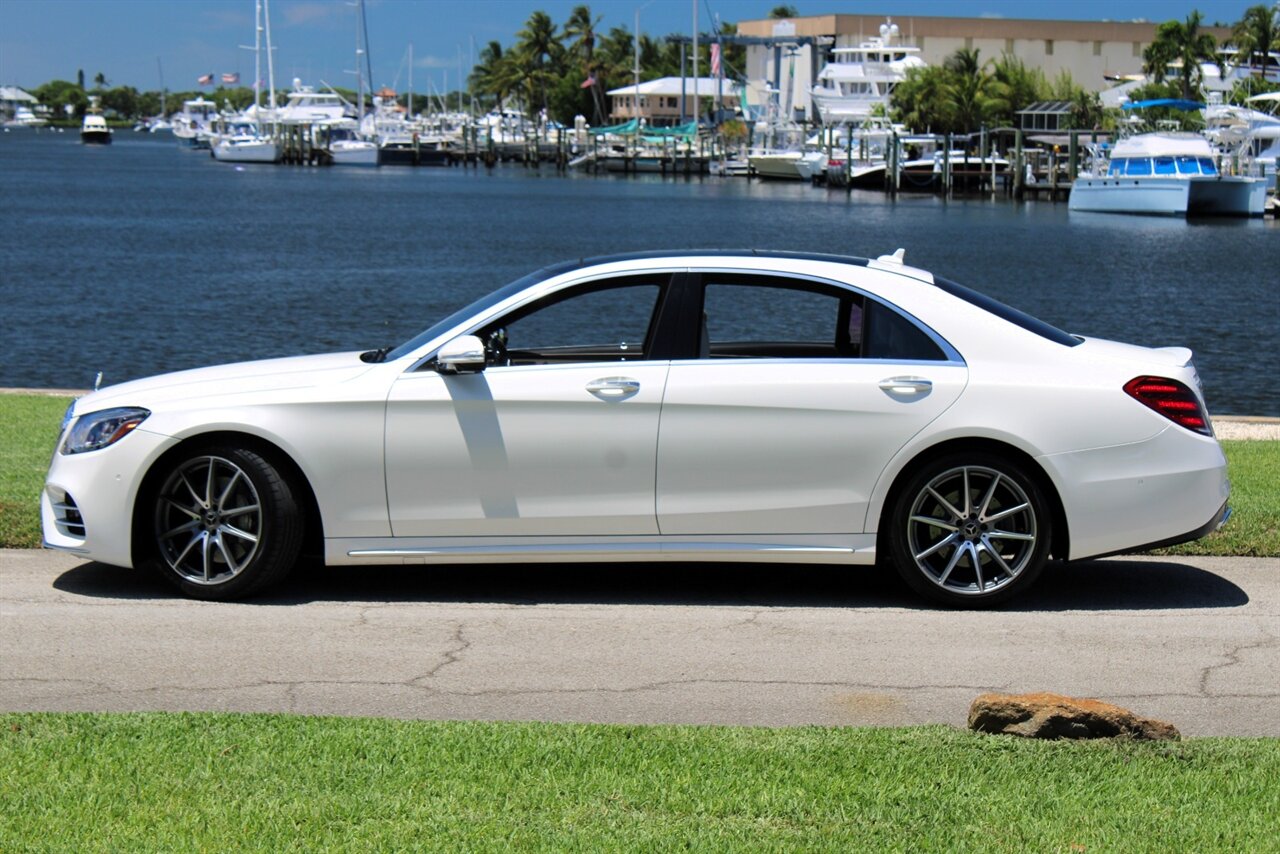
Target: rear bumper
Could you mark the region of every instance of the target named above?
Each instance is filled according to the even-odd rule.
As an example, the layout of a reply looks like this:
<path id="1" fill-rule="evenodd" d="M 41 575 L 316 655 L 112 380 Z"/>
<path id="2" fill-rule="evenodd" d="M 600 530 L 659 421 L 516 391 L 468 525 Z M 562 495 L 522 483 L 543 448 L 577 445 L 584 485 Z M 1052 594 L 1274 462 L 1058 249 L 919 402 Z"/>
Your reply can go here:
<path id="1" fill-rule="evenodd" d="M 1216 440 L 1173 425 L 1143 442 L 1038 457 L 1057 485 L 1069 529 L 1069 560 L 1129 552 L 1186 541 L 1210 532 L 1222 520 L 1230 493 L 1225 456 Z"/>
<path id="2" fill-rule="evenodd" d="M 1208 522 L 1192 531 L 1166 539 L 1108 553 L 1088 556 L 1090 558 L 1100 558 L 1146 551 L 1173 546 L 1199 539 L 1222 528 L 1228 521 L 1233 512 L 1229 505 L 1224 503 L 1217 513 Z"/>

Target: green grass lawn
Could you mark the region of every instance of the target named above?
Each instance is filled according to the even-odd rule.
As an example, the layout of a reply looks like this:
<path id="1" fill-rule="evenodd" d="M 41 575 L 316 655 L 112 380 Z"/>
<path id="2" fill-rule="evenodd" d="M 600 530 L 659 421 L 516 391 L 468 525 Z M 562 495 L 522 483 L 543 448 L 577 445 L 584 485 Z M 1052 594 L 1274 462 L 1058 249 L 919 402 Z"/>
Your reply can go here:
<path id="1" fill-rule="evenodd" d="M 1280 740 L 1202 739 L 1171 743 L 1029 741 L 946 728 L 874 729 L 693 727 L 431 722 L 200 713 L 196 714 L 0 714 L 0 850 L 116 851 L 123 850 L 335 850 L 810 851 L 1280 851 Z"/>
<path id="2" fill-rule="evenodd" d="M 37 547 L 40 543 L 38 500 L 62 415 L 71 398 L 24 395 L 0 395 L 0 436 L 4 436 L 0 452 L 0 547 Z M 1224 441 L 1232 487 L 1233 518 L 1224 530 L 1192 543 L 1164 550 L 1160 554 L 1228 555 L 1280 557 L 1280 441 Z"/>

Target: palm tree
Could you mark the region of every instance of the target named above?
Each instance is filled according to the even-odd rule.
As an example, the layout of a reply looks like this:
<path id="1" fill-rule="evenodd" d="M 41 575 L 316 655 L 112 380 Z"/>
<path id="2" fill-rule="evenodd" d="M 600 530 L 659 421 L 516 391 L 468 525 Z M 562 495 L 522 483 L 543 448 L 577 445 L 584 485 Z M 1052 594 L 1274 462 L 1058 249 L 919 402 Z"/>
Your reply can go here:
<path id="1" fill-rule="evenodd" d="M 1239 22 L 1235 25 L 1232 37 L 1237 50 L 1236 58 L 1248 63 L 1251 69 L 1259 69 L 1255 73 L 1265 75 L 1272 60 L 1269 53 L 1280 46 L 1280 5 L 1270 9 L 1264 5 L 1256 5 L 1247 9 Z"/>
<path id="2" fill-rule="evenodd" d="M 597 36 L 596 30 L 604 16 L 592 16 L 590 9 L 586 4 L 575 7 L 564 27 L 563 37 L 572 40 L 567 52 L 579 60 L 584 77 L 584 82 L 589 81 L 595 113 L 594 119 L 599 124 L 603 114 L 601 82 L 598 78 L 594 55 Z"/>
<path id="3" fill-rule="evenodd" d="M 479 62 L 473 70 L 469 80 L 471 88 L 478 93 L 495 97 L 499 111 L 503 111 L 505 99 L 518 84 L 517 72 L 514 65 L 503 51 L 501 44 L 497 41 L 491 41 L 480 52 Z"/>
<path id="4" fill-rule="evenodd" d="M 547 106 L 546 92 L 550 84 L 554 83 L 557 68 L 563 55 L 563 48 L 558 39 L 555 25 L 548 14 L 542 11 L 534 11 L 522 30 L 517 33 L 517 43 L 512 52 L 515 56 L 516 66 L 522 71 L 522 84 L 530 110 L 535 102 L 540 102 L 542 110 Z"/>
<path id="5" fill-rule="evenodd" d="M 1177 63 L 1181 66 L 1180 86 L 1182 97 L 1190 101 L 1194 95 L 1198 97 L 1203 81 L 1202 61 L 1216 64 L 1216 40 L 1212 34 L 1200 31 L 1203 17 L 1199 11 L 1192 11 L 1184 22 L 1168 21 L 1160 25 L 1154 41 L 1144 52 L 1143 71 L 1156 83 L 1163 83 L 1167 75 L 1169 65 Z"/>
<path id="6" fill-rule="evenodd" d="M 997 112 L 1000 106 L 993 94 L 993 79 L 985 64 L 980 61 L 980 50 L 961 48 L 945 60 L 944 67 L 949 74 L 947 89 L 950 96 L 952 109 L 951 120 L 952 129 L 959 133 L 971 132 L 982 125 Z"/>

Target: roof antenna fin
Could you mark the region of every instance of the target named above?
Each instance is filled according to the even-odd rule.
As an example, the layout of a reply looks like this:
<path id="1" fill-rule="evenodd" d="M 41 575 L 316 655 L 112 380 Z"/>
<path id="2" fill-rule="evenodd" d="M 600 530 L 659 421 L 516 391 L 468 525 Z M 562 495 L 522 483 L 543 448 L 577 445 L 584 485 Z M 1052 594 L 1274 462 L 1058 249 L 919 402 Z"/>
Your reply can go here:
<path id="1" fill-rule="evenodd" d="M 899 248 L 891 255 L 881 255 L 877 260 L 882 263 L 904 265 L 905 248 Z"/>

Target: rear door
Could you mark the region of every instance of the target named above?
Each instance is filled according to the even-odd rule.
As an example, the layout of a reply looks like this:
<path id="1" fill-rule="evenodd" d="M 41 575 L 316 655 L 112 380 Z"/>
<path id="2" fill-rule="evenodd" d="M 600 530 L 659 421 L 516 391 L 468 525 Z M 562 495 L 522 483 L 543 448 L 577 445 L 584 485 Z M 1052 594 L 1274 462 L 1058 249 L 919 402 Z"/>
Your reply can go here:
<path id="1" fill-rule="evenodd" d="M 667 379 L 658 441 L 657 490 L 658 524 L 663 535 L 733 535 L 858 533 L 864 531 L 870 494 L 887 461 L 913 436 L 954 402 L 966 384 L 967 368 L 945 343 L 896 310 L 848 288 L 803 279 L 753 275 L 703 273 L 695 284 L 702 288 L 700 358 L 673 361 Z"/>

